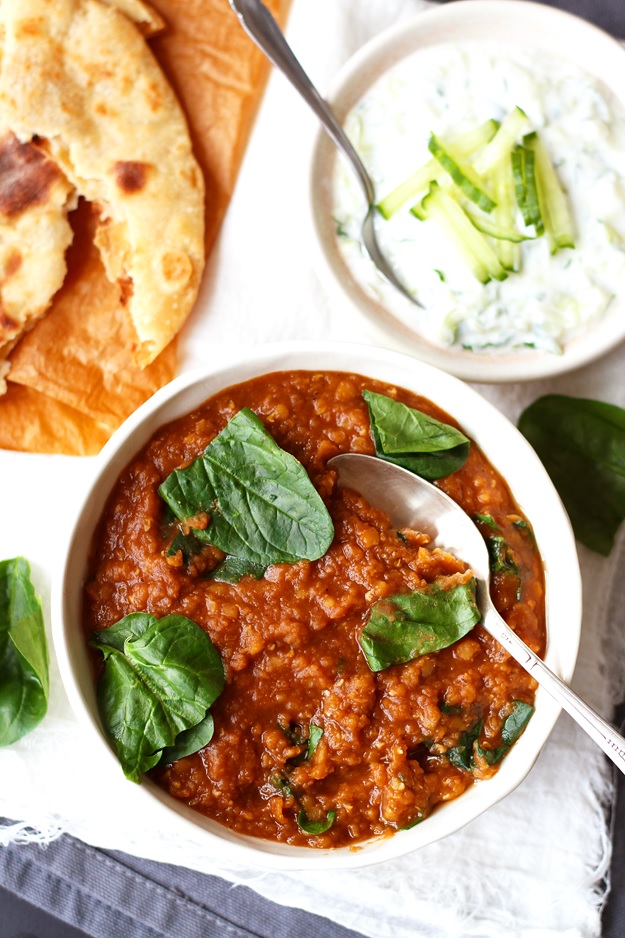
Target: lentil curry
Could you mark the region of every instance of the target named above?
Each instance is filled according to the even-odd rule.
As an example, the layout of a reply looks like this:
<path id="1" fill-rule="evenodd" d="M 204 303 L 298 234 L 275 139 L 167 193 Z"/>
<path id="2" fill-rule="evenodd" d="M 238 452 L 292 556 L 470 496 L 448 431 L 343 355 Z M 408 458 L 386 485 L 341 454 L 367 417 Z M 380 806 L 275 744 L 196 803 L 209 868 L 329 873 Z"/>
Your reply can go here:
<path id="1" fill-rule="evenodd" d="M 222 391 L 191 414 L 162 428 L 123 472 L 109 500 L 96 538 L 85 596 L 85 631 L 102 630 L 132 612 L 147 612 L 156 617 L 179 615 L 192 619 L 209 635 L 225 667 L 225 688 L 211 708 L 215 728 L 212 741 L 197 752 L 151 770 L 155 780 L 174 797 L 238 832 L 300 846 L 342 847 L 411 826 L 479 780 L 492 776 L 506 747 L 506 723 L 521 705 L 529 716 L 536 683 L 479 624 L 450 646 L 374 673 L 358 643 L 374 602 L 394 595 L 467 582 L 471 575 L 462 560 L 428 547 L 428 538 L 417 531 L 394 531 L 385 515 L 354 492 L 340 488 L 326 461 L 342 452 L 375 453 L 364 390 L 384 394 L 450 425 L 453 421 L 427 400 L 405 390 L 349 373 L 299 371 L 262 376 Z M 170 472 L 195 460 L 243 407 L 255 412 L 278 445 L 301 461 L 332 517 L 335 538 L 319 560 L 272 564 L 258 576 L 245 575 L 237 582 L 221 582 L 207 576 L 225 555 L 208 543 L 189 559 L 171 548 L 158 489 Z M 437 483 L 479 523 L 485 537 L 495 543 L 492 584 L 493 601 L 508 623 L 536 653 L 544 653 L 544 573 L 533 538 L 506 485 L 473 442 L 465 465 Z"/>

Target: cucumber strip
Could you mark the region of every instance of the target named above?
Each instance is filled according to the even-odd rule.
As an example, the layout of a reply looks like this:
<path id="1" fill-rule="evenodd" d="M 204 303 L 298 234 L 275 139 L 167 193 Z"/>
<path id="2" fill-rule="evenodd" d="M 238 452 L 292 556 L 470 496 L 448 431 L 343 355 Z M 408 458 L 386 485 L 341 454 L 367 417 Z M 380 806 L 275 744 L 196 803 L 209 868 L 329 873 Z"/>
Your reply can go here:
<path id="1" fill-rule="evenodd" d="M 495 250 L 501 265 L 503 269 L 509 272 L 520 272 L 522 264 L 522 256 L 520 244 L 512 242 L 508 240 L 500 240 L 496 242 Z"/>
<path id="2" fill-rule="evenodd" d="M 543 234 L 544 226 L 538 194 L 535 171 L 535 158 L 533 149 L 518 145 L 512 150 L 511 159 L 511 164 L 517 202 L 526 225 L 534 227 L 537 235 Z"/>
<path id="3" fill-rule="evenodd" d="M 483 147 L 489 144 L 499 129 L 501 123 L 494 119 L 489 119 L 472 130 L 451 139 L 451 143 L 456 150 L 466 157 L 470 157 Z"/>
<path id="4" fill-rule="evenodd" d="M 492 211 L 496 204 L 486 190 L 484 182 L 461 153 L 448 144 L 440 140 L 436 135 L 431 134 L 428 146 L 432 154 L 451 177 L 464 195 L 486 212 Z"/>
<path id="5" fill-rule="evenodd" d="M 493 138 L 473 162 L 473 168 L 479 175 L 486 175 L 501 162 L 507 159 L 517 139 L 527 126 L 528 122 L 527 114 L 517 106 L 503 121 Z"/>
<path id="6" fill-rule="evenodd" d="M 505 225 L 517 230 L 515 223 L 518 209 L 510 160 L 506 159 L 495 169 L 495 193 L 498 203 L 497 207 L 494 211 L 494 220 L 501 225 Z M 510 271 L 517 271 L 521 269 L 522 258 L 520 245 L 519 241 L 508 239 L 498 241 L 495 247 L 497 255 L 504 269 Z M 529 236 L 521 236 L 525 241 Z"/>
<path id="7" fill-rule="evenodd" d="M 474 210 L 469 206 L 466 205 L 462 208 L 469 219 L 476 229 L 484 234 L 496 239 L 513 243 L 520 243 L 527 240 L 533 240 L 534 236 L 524 235 L 515 228 L 487 215 L 480 214 Z"/>
<path id="8" fill-rule="evenodd" d="M 395 188 L 377 204 L 377 209 L 387 221 L 408 201 L 414 199 L 422 192 L 427 190 L 431 182 L 435 180 L 440 182 L 445 173 L 438 161 L 433 157 L 406 180 Z M 469 157 L 492 140 L 500 125 L 495 119 L 490 119 L 472 130 L 459 136 L 453 141 L 453 145 L 465 158 Z"/>
<path id="9" fill-rule="evenodd" d="M 504 269 L 511 271 L 520 271 L 522 255 L 519 242 L 535 237 L 519 233 L 516 223 L 518 210 L 511 164 L 509 159 L 504 159 L 490 172 L 493 178 L 494 192 L 498 204 L 492 215 L 492 220 L 504 231 L 509 230 L 511 234 L 503 238 L 499 238 L 494 247 L 498 257 Z M 497 238 L 497 232 L 491 235 Z M 510 236 L 515 232 L 517 236 Z"/>
<path id="10" fill-rule="evenodd" d="M 477 279 L 486 284 L 492 279 L 504 280 L 507 276 L 496 255 L 484 236 L 474 227 L 471 221 L 457 201 L 436 182 L 432 182 L 429 191 L 420 204 L 410 209 L 417 217 L 431 220 L 437 224 Z"/>
<path id="11" fill-rule="evenodd" d="M 422 191 L 427 190 L 431 182 L 442 176 L 444 172 L 436 159 L 432 158 L 422 166 L 411 176 L 393 190 L 377 204 L 377 209 L 387 221 L 408 201 L 418 196 Z"/>
<path id="12" fill-rule="evenodd" d="M 555 169 L 547 152 L 537 133 L 533 132 L 523 138 L 524 145 L 535 157 L 535 172 L 539 203 L 552 254 L 565 247 L 575 248 L 572 220 L 565 195 L 557 176 Z"/>

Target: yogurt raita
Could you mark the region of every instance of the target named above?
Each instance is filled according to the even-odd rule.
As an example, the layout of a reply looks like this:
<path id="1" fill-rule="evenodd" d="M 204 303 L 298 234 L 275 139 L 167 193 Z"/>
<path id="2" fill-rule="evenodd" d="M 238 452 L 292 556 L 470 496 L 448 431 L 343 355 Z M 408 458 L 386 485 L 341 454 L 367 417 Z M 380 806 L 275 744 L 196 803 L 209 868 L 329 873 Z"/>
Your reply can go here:
<path id="1" fill-rule="evenodd" d="M 442 137 L 467 133 L 490 118 L 501 121 L 518 106 L 527 114 L 529 129 L 538 131 L 565 192 L 572 217 L 575 246 L 551 254 L 547 237 L 522 243 L 521 271 L 512 273 L 504 280 L 480 284 L 432 221 L 419 221 L 410 211 L 410 201 L 388 221 L 378 217 L 376 225 L 382 249 L 405 284 L 423 306 L 421 311 L 382 280 L 360 246 L 360 231 L 364 210 L 361 190 L 350 168 L 338 159 L 333 184 L 334 216 L 340 250 L 353 276 L 366 291 L 427 340 L 437 345 L 486 352 L 534 349 L 560 354 L 566 342 L 600 319 L 625 287 L 625 113 L 613 94 L 597 80 L 573 64 L 511 44 L 468 41 L 462 44 L 445 44 L 422 50 L 404 59 L 378 80 L 348 115 L 345 128 L 372 177 L 380 200 L 431 158 L 427 145 L 431 132 Z"/>

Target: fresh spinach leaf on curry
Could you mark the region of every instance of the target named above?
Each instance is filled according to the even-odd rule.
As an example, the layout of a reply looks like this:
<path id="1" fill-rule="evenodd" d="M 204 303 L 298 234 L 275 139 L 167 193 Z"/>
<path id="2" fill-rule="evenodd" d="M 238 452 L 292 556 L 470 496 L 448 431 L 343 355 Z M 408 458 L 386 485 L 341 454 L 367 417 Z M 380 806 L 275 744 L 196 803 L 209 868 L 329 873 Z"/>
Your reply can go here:
<path id="1" fill-rule="evenodd" d="M 195 622 L 178 614 L 158 618 L 147 613 L 134 613 L 95 633 L 91 644 L 104 655 L 104 669 L 98 688 L 98 705 L 103 722 L 127 778 L 138 783 L 141 775 L 158 764 L 163 758 L 168 761 L 193 753 L 207 744 L 213 736 L 213 722 L 208 711 L 224 688 L 224 668 L 219 654 L 206 634 Z"/>
<path id="2" fill-rule="evenodd" d="M 447 589 L 439 587 L 436 583 L 423 590 L 389 596 L 374 603 L 369 620 L 362 633 L 360 642 L 370 668 L 375 672 L 397 664 L 404 664 L 422 655 L 436 652 L 453 644 L 473 629 L 481 617 L 476 601 L 476 581 L 472 579 L 468 582 Z"/>
<path id="3" fill-rule="evenodd" d="M 371 430 L 377 456 L 411 471 L 430 481 L 447 476 L 461 468 L 469 454 L 470 442 L 462 432 L 453 427 L 387 396 L 364 390 L 363 395 L 369 407 Z"/>
<path id="4" fill-rule="evenodd" d="M 265 567 L 277 563 L 292 563 L 301 560 L 315 560 L 323 555 L 332 541 L 334 530 L 330 516 L 301 463 L 278 446 L 254 412 L 244 407 L 210 443 L 202 455 L 185 468 L 174 470 L 160 486 L 159 493 L 177 517 L 191 528 L 196 539 L 214 545 L 238 560 Z"/>

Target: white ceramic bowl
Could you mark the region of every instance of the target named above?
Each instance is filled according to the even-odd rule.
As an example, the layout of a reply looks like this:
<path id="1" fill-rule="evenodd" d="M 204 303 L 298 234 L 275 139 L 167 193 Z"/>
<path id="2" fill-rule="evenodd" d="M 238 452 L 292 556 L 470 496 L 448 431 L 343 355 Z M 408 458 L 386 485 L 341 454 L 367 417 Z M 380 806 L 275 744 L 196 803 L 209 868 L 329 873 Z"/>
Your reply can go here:
<path id="1" fill-rule="evenodd" d="M 504 416 L 476 392 L 448 374 L 397 352 L 350 344 L 286 343 L 271 345 L 199 372 L 182 376 L 157 393 L 125 422 L 98 456 L 93 481 L 78 511 L 53 603 L 53 636 L 64 686 L 76 715 L 100 742 L 101 758 L 116 761 L 103 730 L 99 718 L 91 663 L 81 623 L 83 587 L 87 573 L 87 552 L 108 496 L 121 471 L 161 426 L 188 412 L 221 389 L 265 373 L 295 369 L 351 371 L 405 387 L 427 397 L 457 419 L 507 481 L 518 504 L 532 523 L 545 566 L 548 640 L 546 662 L 562 679 L 570 680 L 575 665 L 581 619 L 581 585 L 575 544 L 570 525 L 557 493 L 532 448 Z M 276 869 L 318 869 L 357 867 L 399 856 L 453 833 L 513 790 L 530 770 L 558 717 L 559 707 L 539 689 L 534 716 L 493 779 L 477 783 L 456 800 L 439 807 L 422 825 L 354 848 L 323 850 L 293 847 L 238 835 L 175 800 L 146 778 L 138 791 L 132 782 L 133 796 L 160 802 L 177 817 L 182 835 L 205 839 L 207 854 L 217 855 L 225 861 Z"/>
<path id="2" fill-rule="evenodd" d="M 341 70 L 328 96 L 340 123 L 374 83 L 402 59 L 440 44 L 480 40 L 511 43 L 544 53 L 549 61 L 567 60 L 601 81 L 625 108 L 625 49 L 606 33 L 575 16 L 541 4 L 519 0 L 461 0 L 423 12 L 406 23 L 388 29 L 363 46 Z M 568 341 L 562 355 L 528 350 L 488 354 L 448 348 L 430 342 L 409 325 L 413 314 L 408 300 L 403 315 L 371 296 L 355 278 L 339 250 L 333 215 L 332 181 L 338 152 L 324 131 L 320 129 L 312 157 L 310 188 L 310 205 L 320 274 L 330 290 L 340 294 L 345 314 L 355 313 L 354 322 L 378 343 L 410 353 L 461 378 L 479 382 L 498 382 L 537 379 L 569 371 L 601 356 L 625 338 L 625 288 L 601 319 Z"/>

